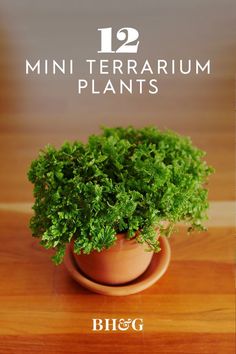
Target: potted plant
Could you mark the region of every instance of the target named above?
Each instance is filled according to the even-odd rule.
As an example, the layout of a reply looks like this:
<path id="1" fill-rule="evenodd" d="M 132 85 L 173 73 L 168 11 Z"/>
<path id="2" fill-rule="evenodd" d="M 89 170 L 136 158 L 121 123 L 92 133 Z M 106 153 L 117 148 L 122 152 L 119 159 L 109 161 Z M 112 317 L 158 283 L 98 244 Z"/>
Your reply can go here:
<path id="1" fill-rule="evenodd" d="M 152 126 L 140 129 L 120 127 L 116 128 L 103 128 L 102 134 L 90 136 L 86 144 L 76 141 L 72 143 L 66 142 L 58 149 L 48 145 L 32 163 L 27 177 L 34 185 L 35 203 L 33 207 L 34 213 L 30 225 L 33 235 L 41 239 L 41 245 L 56 250 L 52 260 L 57 264 L 62 262 L 67 245 L 71 243 L 79 267 L 90 277 L 96 281 L 111 284 L 120 284 L 131 280 L 143 273 L 150 263 L 153 253 L 160 250 L 159 236 L 169 236 L 177 222 L 186 222 L 190 231 L 194 229 L 202 230 L 208 206 L 206 182 L 213 169 L 203 160 L 204 152 L 193 146 L 190 139 L 169 131 L 161 131 Z"/>

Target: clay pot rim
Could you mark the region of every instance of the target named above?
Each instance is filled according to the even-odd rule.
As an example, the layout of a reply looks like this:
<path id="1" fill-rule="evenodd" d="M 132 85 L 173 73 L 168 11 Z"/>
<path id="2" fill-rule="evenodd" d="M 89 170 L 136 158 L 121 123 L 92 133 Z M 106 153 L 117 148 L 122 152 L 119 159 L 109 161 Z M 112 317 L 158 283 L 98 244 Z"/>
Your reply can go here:
<path id="1" fill-rule="evenodd" d="M 140 234 L 142 230 L 142 228 L 141 228 L 136 231 L 135 230 L 134 237 L 133 235 L 130 239 L 124 236 L 128 234 L 128 231 L 118 232 L 114 235 L 118 238 L 123 238 L 128 241 L 133 241 L 137 242 L 135 240 L 139 233 Z M 165 220 L 164 220 L 160 222 L 164 227 L 169 225 L 169 221 Z M 156 227 L 157 236 L 157 240 L 160 236 L 159 232 L 158 234 L 159 227 Z M 73 236 L 71 240 L 71 242 L 75 243 L 74 242 L 74 240 L 75 236 Z"/>
<path id="2" fill-rule="evenodd" d="M 72 238 L 71 243 L 73 252 L 77 255 L 83 255 L 88 256 L 93 253 L 110 252 L 114 251 L 114 252 L 118 251 L 122 244 L 123 243 L 125 243 L 128 247 L 128 245 L 131 247 L 138 247 L 138 245 L 143 245 L 147 247 L 147 252 L 151 252 L 154 253 L 154 252 L 146 242 L 144 242 L 142 243 L 137 241 L 136 239 L 140 230 L 137 230 L 132 238 L 128 238 L 124 235 L 127 235 L 127 232 L 121 232 L 116 234 L 115 237 L 118 239 L 114 242 L 113 246 L 112 244 L 109 248 L 104 248 L 100 251 L 94 250 L 89 253 L 83 253 L 83 250 L 82 252 L 78 254 L 74 252 L 74 241 L 75 243 L 74 237 Z M 156 229 L 157 233 L 156 238 L 159 239 L 160 235 L 158 232 L 158 228 Z M 120 243 L 120 247 L 119 245 Z"/>

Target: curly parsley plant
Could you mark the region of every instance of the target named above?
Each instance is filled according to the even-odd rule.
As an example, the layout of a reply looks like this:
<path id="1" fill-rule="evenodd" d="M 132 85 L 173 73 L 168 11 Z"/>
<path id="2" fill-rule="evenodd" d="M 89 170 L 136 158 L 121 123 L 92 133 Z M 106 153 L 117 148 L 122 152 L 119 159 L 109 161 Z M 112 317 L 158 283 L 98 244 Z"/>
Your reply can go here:
<path id="1" fill-rule="evenodd" d="M 161 235 L 168 235 L 178 221 L 185 221 L 189 226 L 189 230 L 196 229 L 203 229 L 202 223 L 206 217 L 206 211 L 208 207 L 206 183 L 208 177 L 212 170 L 203 159 L 204 152 L 193 146 L 189 138 L 180 136 L 170 131 L 163 132 L 153 127 L 138 129 L 132 127 L 124 128 L 104 128 L 101 135 L 93 135 L 89 137 L 88 143 L 84 144 L 78 141 L 71 143 L 65 142 L 59 150 L 51 146 L 47 146 L 32 163 L 28 175 L 29 180 L 34 184 L 34 215 L 31 220 L 30 225 L 33 235 L 41 239 L 41 244 L 46 248 L 55 248 L 54 262 L 58 264 L 63 260 L 66 244 L 74 238 L 74 252 L 87 254 L 95 250 L 100 251 L 113 245 L 116 240 L 116 233 L 126 232 L 127 238 L 136 237 L 137 242 L 146 243 L 150 250 L 159 251 L 159 243 L 155 234 L 158 227 Z M 168 227 L 163 228 L 163 221 L 168 221 Z"/>

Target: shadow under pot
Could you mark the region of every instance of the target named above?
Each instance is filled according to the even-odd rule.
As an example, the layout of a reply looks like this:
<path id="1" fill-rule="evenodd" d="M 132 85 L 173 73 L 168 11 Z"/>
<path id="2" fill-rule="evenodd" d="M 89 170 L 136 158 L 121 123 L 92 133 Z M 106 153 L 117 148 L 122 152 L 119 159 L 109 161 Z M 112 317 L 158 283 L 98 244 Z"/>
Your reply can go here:
<path id="1" fill-rule="evenodd" d="M 108 249 L 106 249 L 100 252 L 94 251 L 89 254 L 82 254 L 78 255 L 74 253 L 74 258 L 77 265 L 84 274 L 93 280 L 100 283 L 113 285 L 124 284 L 129 282 L 135 279 L 145 272 L 151 262 L 153 255 L 153 251 L 147 251 L 148 245 L 137 243 L 134 238 L 129 240 L 125 238 L 125 233 L 116 235 L 117 239 L 116 243 Z M 74 245 L 72 241 L 72 250 Z"/>

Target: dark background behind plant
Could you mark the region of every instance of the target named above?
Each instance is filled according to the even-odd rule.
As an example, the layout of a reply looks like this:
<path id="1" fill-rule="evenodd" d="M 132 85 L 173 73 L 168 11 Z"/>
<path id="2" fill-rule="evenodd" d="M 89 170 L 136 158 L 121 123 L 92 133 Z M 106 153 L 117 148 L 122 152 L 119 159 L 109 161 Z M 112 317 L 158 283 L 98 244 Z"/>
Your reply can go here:
<path id="1" fill-rule="evenodd" d="M 207 152 L 207 161 L 216 168 L 217 173 L 211 178 L 210 200 L 232 200 L 234 196 L 233 180 L 234 160 L 234 111 L 235 23 L 234 1 L 186 1 L 160 0 L 111 2 L 102 0 L 97 6 L 90 0 L 85 2 L 71 0 L 65 3 L 61 0 L 33 2 L 29 0 L 2 0 L 0 7 L 0 19 L 1 23 L 0 42 L 1 55 L 0 62 L 0 129 L 1 133 L 0 146 L 1 171 L 0 176 L 0 202 L 32 202 L 32 186 L 27 182 L 26 173 L 30 162 L 37 154 L 39 149 L 49 143 L 60 145 L 66 140 L 81 139 L 85 142 L 89 134 L 98 132 L 101 124 L 112 126 L 132 124 L 139 127 L 151 124 L 163 128 L 168 128 L 191 136 L 193 143 Z M 115 95 L 89 95 L 77 96 L 76 86 L 77 73 L 72 79 L 65 76 L 53 78 L 52 75 L 29 78 L 24 77 L 24 58 L 80 58 L 81 63 L 85 58 L 96 57 L 98 42 L 97 27 L 112 25 L 116 28 L 129 25 L 140 29 L 141 45 L 139 52 L 135 58 L 140 61 L 144 58 L 212 58 L 212 76 L 201 75 L 196 78 L 174 76 L 164 77 L 160 82 L 160 95 Z M 107 80 L 106 75 L 101 80 Z"/>

